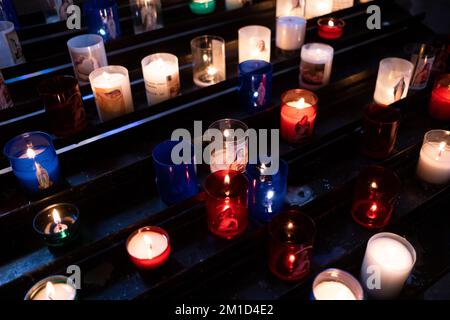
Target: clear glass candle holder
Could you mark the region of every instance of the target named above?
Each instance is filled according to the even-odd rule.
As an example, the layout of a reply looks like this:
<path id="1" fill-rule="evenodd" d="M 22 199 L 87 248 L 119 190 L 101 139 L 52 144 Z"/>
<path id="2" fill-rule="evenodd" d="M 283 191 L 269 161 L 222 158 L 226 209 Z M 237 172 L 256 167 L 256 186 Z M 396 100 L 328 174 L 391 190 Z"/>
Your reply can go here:
<path id="1" fill-rule="evenodd" d="M 309 275 L 311 266 L 312 251 L 316 233 L 316 229 L 314 221 L 308 216 L 295 209 L 291 209 L 281 213 L 273 218 L 269 225 L 269 268 L 274 275 L 284 281 L 300 281 Z"/>
<path id="2" fill-rule="evenodd" d="M 119 16 L 119 12 L 117 4 L 114 0 L 89 0 L 83 4 L 83 9 L 89 33 L 101 35 L 105 41 L 108 41 L 116 39 L 121 35 L 121 32 Z"/>
<path id="3" fill-rule="evenodd" d="M 249 157 L 248 152 L 248 139 L 247 132 L 248 128 L 246 124 L 241 121 L 234 119 L 221 119 L 211 124 L 208 129 L 209 132 L 214 132 L 223 139 L 220 141 L 216 142 L 214 135 L 211 141 L 217 144 L 217 148 L 212 148 L 209 160 L 211 172 L 222 170 L 232 170 L 242 172 L 244 172 L 248 162 Z"/>
<path id="4" fill-rule="evenodd" d="M 360 225 L 369 229 L 379 229 L 387 225 L 391 218 L 392 214 L 397 202 L 401 187 L 400 180 L 394 172 L 386 168 L 378 166 L 373 166 L 365 169 L 359 174 L 356 183 L 354 200 L 351 211 L 353 219 Z"/>
<path id="5" fill-rule="evenodd" d="M 239 63 L 249 60 L 263 60 L 270 63 L 271 53 L 271 30 L 263 26 L 253 25 L 251 26 L 247 26 L 239 29 L 238 33 L 239 55 Z"/>
<path id="6" fill-rule="evenodd" d="M 450 121 L 450 74 L 447 74 L 440 77 L 436 82 L 434 86 L 428 108 L 429 114 L 433 119 L 440 121 Z"/>
<path id="7" fill-rule="evenodd" d="M 364 300 L 364 292 L 362 287 L 358 280 L 349 273 L 335 268 L 331 268 L 325 270 L 316 276 L 313 282 L 311 296 L 312 300 Z"/>
<path id="8" fill-rule="evenodd" d="M 26 62 L 22 49 L 21 44 L 16 32 L 15 27 L 13 23 L 9 21 L 0 21 L 0 69 L 20 64 Z"/>
<path id="9" fill-rule="evenodd" d="M 77 290 L 76 286 L 73 281 L 69 278 L 65 276 L 59 275 L 55 275 L 44 279 L 35 284 L 27 293 L 24 298 L 24 300 L 77 300 Z"/>
<path id="10" fill-rule="evenodd" d="M 34 229 L 48 246 L 57 247 L 64 245 L 75 239 L 78 234 L 79 218 L 79 211 L 77 207 L 71 204 L 65 203 L 60 203 L 58 204 L 52 205 L 40 211 L 35 217 L 33 221 L 33 225 Z"/>
<path id="11" fill-rule="evenodd" d="M 134 32 L 135 34 L 139 34 L 145 32 L 155 30 L 163 27 L 163 22 L 161 8 L 161 0 L 130 0 L 130 7 L 133 18 Z"/>
<path id="12" fill-rule="evenodd" d="M 247 111 L 251 113 L 260 111 L 270 106 L 271 102 L 272 82 L 272 64 L 262 60 L 248 60 L 239 64 L 239 95 L 241 104 L 245 107 Z"/>
<path id="13" fill-rule="evenodd" d="M 193 68 L 193 80 L 196 85 L 200 87 L 206 87 L 220 82 L 226 79 L 225 41 L 223 38 L 205 35 L 195 38 L 191 41 L 192 62 Z"/>

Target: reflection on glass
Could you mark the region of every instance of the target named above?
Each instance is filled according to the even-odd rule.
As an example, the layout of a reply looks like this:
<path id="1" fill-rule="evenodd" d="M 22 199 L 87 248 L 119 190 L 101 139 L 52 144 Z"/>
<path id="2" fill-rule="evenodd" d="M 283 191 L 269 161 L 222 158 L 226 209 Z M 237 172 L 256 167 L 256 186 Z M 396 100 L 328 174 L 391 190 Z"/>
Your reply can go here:
<path id="1" fill-rule="evenodd" d="M 8 21 L 13 22 L 16 28 L 20 27 L 19 26 L 19 23 L 16 11 L 14 5 L 13 0 L 0 0 L 0 21 Z"/>
<path id="2" fill-rule="evenodd" d="M 134 23 L 134 30 L 135 34 L 138 34 L 147 31 L 158 29 L 163 27 L 162 17 L 161 10 L 161 4 L 160 0 L 130 0 L 130 6 L 133 17 Z"/>
<path id="3" fill-rule="evenodd" d="M 46 24 L 67 20 L 67 8 L 73 4 L 73 0 L 40 0 L 42 9 L 46 19 Z"/>
<path id="4" fill-rule="evenodd" d="M 225 42 L 222 38 L 214 36 L 201 36 L 193 39 L 191 42 L 193 72 L 193 79 L 195 84 L 200 87 L 205 87 L 226 80 Z"/>
<path id="5" fill-rule="evenodd" d="M 83 7 L 84 13 L 86 17 L 88 29 L 89 33 L 98 34 L 103 37 L 105 41 L 113 40 L 119 37 L 121 33 L 119 20 L 118 7 L 114 0 L 90 0 L 85 3 Z"/>
<path id="6" fill-rule="evenodd" d="M 241 8 L 252 4 L 252 0 L 225 0 L 225 4 L 226 10 L 233 10 Z"/>

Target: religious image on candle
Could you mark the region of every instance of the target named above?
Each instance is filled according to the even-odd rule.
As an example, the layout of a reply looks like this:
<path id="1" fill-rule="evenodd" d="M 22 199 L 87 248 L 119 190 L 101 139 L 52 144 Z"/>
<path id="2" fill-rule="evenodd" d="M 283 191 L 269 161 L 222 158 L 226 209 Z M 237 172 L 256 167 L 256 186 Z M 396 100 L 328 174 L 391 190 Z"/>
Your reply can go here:
<path id="1" fill-rule="evenodd" d="M 411 54 L 411 61 L 414 66 L 414 70 L 411 81 L 410 88 L 417 90 L 423 89 L 427 86 L 429 78 L 430 77 L 435 58 L 435 48 L 429 45 L 425 44 L 412 44 L 406 47 L 406 51 Z"/>
<path id="2" fill-rule="evenodd" d="M 163 27 L 162 21 L 161 6 L 161 0 L 130 0 L 130 8 L 133 15 L 134 25 L 134 30 L 136 34 L 161 28 Z"/>
<path id="3" fill-rule="evenodd" d="M 276 17 L 288 16 L 293 17 L 304 17 L 305 13 L 305 4 L 306 0 L 277 0 L 276 3 Z"/>
<path id="4" fill-rule="evenodd" d="M 9 21 L 0 21 L 0 68 L 8 67 L 23 63 L 25 62 L 25 58 L 22 51 L 22 47 L 15 29 L 13 23 Z"/>
<path id="5" fill-rule="evenodd" d="M 300 77 L 300 86 L 311 89 L 315 89 L 328 85 L 331 73 L 334 50 L 331 46 L 319 43 L 310 43 L 303 46 L 301 52 Z"/>
<path id="6" fill-rule="evenodd" d="M 9 91 L 4 81 L 4 79 L 2 74 L 0 71 L 0 110 L 6 109 L 12 107 L 13 107 L 13 102 L 10 95 Z"/>
<path id="7" fill-rule="evenodd" d="M 239 43 L 239 64 L 247 60 L 263 60 L 270 63 L 271 41 L 271 31 L 269 28 L 262 26 L 258 26 L 247 26 L 239 29 L 238 33 Z"/>

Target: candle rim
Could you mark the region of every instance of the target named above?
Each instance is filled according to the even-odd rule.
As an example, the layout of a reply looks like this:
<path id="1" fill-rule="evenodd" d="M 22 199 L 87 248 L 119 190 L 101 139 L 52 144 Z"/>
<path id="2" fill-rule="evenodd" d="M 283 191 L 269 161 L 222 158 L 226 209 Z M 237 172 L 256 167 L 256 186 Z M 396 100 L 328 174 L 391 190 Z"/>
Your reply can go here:
<path id="1" fill-rule="evenodd" d="M 291 89 L 284 92 L 281 97 L 282 103 L 283 104 L 287 106 L 289 102 L 294 102 L 299 101 L 299 99 L 303 98 L 305 99 L 305 103 L 307 103 L 311 104 L 311 106 L 306 108 L 310 108 L 312 107 L 317 108 L 317 103 L 318 105 L 319 100 L 318 96 L 313 92 L 309 90 L 296 88 L 298 89 Z M 288 99 L 289 96 L 294 96 L 298 97 L 300 96 L 301 97 L 296 100 L 292 99 Z M 308 97 L 309 99 L 308 100 L 304 97 Z M 290 106 L 288 107 L 294 108 L 294 107 Z"/>
<path id="2" fill-rule="evenodd" d="M 33 299 L 36 295 L 38 293 L 45 288 L 47 282 L 51 282 L 53 284 L 66 284 L 71 287 L 72 287 L 74 295 L 73 296 L 72 300 L 75 300 L 77 295 L 77 289 L 71 278 L 67 277 L 63 275 L 53 275 L 42 279 L 36 283 L 29 289 L 24 298 L 24 300 L 33 300 Z"/>
<path id="3" fill-rule="evenodd" d="M 189 142 L 182 140 L 178 141 L 170 140 L 165 140 L 154 147 L 152 151 L 152 157 L 153 161 L 159 165 L 166 167 L 170 167 L 189 166 L 195 165 L 195 161 L 194 160 L 195 156 L 194 151 L 194 146 Z M 164 161 L 163 157 L 159 155 L 158 154 L 162 152 L 165 148 L 170 148 L 170 153 L 171 153 L 174 147 L 178 145 L 179 144 L 184 144 L 191 149 L 191 163 L 187 163 L 175 164 L 172 162 Z"/>
<path id="4" fill-rule="evenodd" d="M 12 138 L 6 143 L 3 149 L 3 153 L 8 159 L 21 160 L 30 160 L 27 158 L 24 159 L 20 157 L 29 147 L 25 147 L 20 153 L 10 154 L 7 150 L 11 149 L 14 144 L 22 140 L 23 141 L 28 140 L 33 141 L 34 136 L 40 136 L 44 138 L 49 145 L 45 145 L 39 144 L 32 146 L 36 147 L 40 146 L 48 148 L 49 147 L 54 148 L 53 144 L 53 140 L 51 136 L 45 132 L 39 131 L 31 131 L 29 132 L 23 133 Z M 36 155 L 37 159 L 43 153 Z"/>
<path id="5" fill-rule="evenodd" d="M 42 81 L 38 84 L 37 89 L 40 95 L 57 95 L 61 96 L 68 95 L 74 90 L 79 89 L 79 82 L 75 77 L 67 75 L 56 75 L 52 77 Z"/>
<path id="6" fill-rule="evenodd" d="M 3 20 L 1 21 L 0 22 L 0 33 L 7 33 L 14 29 L 15 28 L 13 23 L 11 21 Z"/>
<path id="7" fill-rule="evenodd" d="M 307 20 L 303 17 L 287 15 L 282 15 L 284 16 L 279 16 L 276 18 L 278 23 L 278 21 L 280 21 L 282 22 L 296 20 L 294 21 L 301 25 L 305 25 L 307 24 Z"/>
<path id="8" fill-rule="evenodd" d="M 74 220 L 72 224 L 68 226 L 69 229 L 74 226 L 77 222 L 79 218 L 79 211 L 78 207 L 73 204 L 69 203 L 56 203 L 45 208 L 39 211 L 35 216 L 33 220 L 33 227 L 35 231 L 39 234 L 45 236 L 49 236 L 45 232 L 38 227 L 38 221 L 43 217 L 41 216 L 46 216 L 51 217 L 52 213 L 51 213 L 53 209 L 64 207 L 69 208 L 69 210 L 65 209 L 64 212 L 64 216 L 59 210 L 60 217 L 62 221 L 69 216 Z M 49 221 L 53 221 L 51 218 Z"/>
<path id="9" fill-rule="evenodd" d="M 350 273 L 346 271 L 336 268 L 327 268 L 315 276 L 312 286 L 312 294 L 316 299 L 314 291 L 316 287 L 320 284 L 324 282 L 336 282 L 340 283 L 344 285 L 351 291 L 355 298 L 355 300 L 364 300 L 364 291 L 362 286 L 360 282 L 357 278 Z M 344 279 L 339 278 L 338 276 L 344 277 Z"/>
<path id="10" fill-rule="evenodd" d="M 128 255 L 138 260 L 153 260 L 163 255 L 168 251 L 166 250 L 170 250 L 171 245 L 170 244 L 170 237 L 167 231 L 162 228 L 158 226 L 145 226 L 136 230 L 127 238 L 126 245 L 125 245 Z M 140 258 L 136 256 L 132 255 L 128 249 L 129 244 L 134 237 L 143 232 L 154 232 L 164 236 L 167 241 L 167 247 L 158 255 L 152 257 L 151 259 L 147 258 Z"/>
<path id="11" fill-rule="evenodd" d="M 103 39 L 100 35 L 94 34 L 82 34 L 84 35 L 80 35 L 70 38 L 67 42 L 67 46 L 71 49 L 84 49 L 96 46 L 103 44 L 104 40 Z M 85 44 L 81 44 L 84 40 Z"/>
<path id="12" fill-rule="evenodd" d="M 204 35 L 193 38 L 190 43 L 191 44 L 191 48 L 202 50 L 208 49 L 208 47 L 203 47 L 202 44 L 212 44 L 212 41 L 215 40 L 219 41 L 222 45 L 224 47 L 226 43 L 226 42 L 223 37 L 212 35 Z M 212 45 L 211 48 L 212 50 Z"/>
<path id="13" fill-rule="evenodd" d="M 114 74 L 120 74 L 126 78 L 129 79 L 129 72 L 127 68 L 123 66 L 119 65 L 108 65 L 96 69 L 91 72 L 89 76 L 89 79 L 92 86 L 94 86 L 95 80 L 100 76 L 105 73 Z"/>
<path id="14" fill-rule="evenodd" d="M 399 123 L 401 119 L 401 112 L 395 108 L 389 105 L 384 105 L 377 103 L 371 103 L 365 107 L 363 111 L 363 116 L 365 120 L 374 124 L 379 125 L 392 125 L 396 123 Z M 393 116 L 391 121 L 386 121 L 388 120 L 382 121 L 374 120 L 373 118 L 373 114 L 375 113 L 379 113 L 380 112 L 390 112 L 389 116 Z"/>
<path id="15" fill-rule="evenodd" d="M 258 30 L 259 31 L 263 31 L 261 33 L 264 35 L 269 34 L 269 38 L 271 34 L 271 29 L 265 26 L 253 24 L 254 25 L 249 25 L 242 27 L 238 30 L 238 35 L 245 34 L 247 30 L 255 31 L 253 32 L 249 32 L 252 34 L 256 33 L 259 34 Z"/>
<path id="16" fill-rule="evenodd" d="M 152 54 L 148 55 L 141 60 L 141 64 L 143 69 L 159 58 L 160 60 L 161 58 L 164 63 L 172 63 L 177 65 L 178 68 L 178 58 L 176 55 L 166 52 L 159 52 Z"/>
<path id="17" fill-rule="evenodd" d="M 346 24 L 344 20 L 340 18 L 328 17 L 322 17 L 317 20 L 317 25 L 320 27 L 324 27 L 326 26 L 331 28 L 334 27 L 339 28 L 343 28 Z M 328 23 L 329 21 L 333 21 L 334 25 L 333 26 L 329 26 Z"/>

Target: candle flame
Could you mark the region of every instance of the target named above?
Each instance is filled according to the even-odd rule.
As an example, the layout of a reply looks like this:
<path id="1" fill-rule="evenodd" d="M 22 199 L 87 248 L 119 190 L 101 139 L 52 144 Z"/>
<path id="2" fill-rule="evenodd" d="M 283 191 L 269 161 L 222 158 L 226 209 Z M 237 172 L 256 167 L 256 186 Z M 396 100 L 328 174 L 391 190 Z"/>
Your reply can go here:
<path id="1" fill-rule="evenodd" d="M 275 194 L 273 190 L 269 190 L 267 193 L 266 197 L 269 201 L 270 200 L 273 198 Z"/>
<path id="2" fill-rule="evenodd" d="M 328 22 L 328 26 L 333 27 L 334 25 L 334 24 L 333 20 L 329 20 Z"/>
<path id="3" fill-rule="evenodd" d="M 376 189 L 378 189 L 378 186 L 376 182 L 375 181 L 371 183 L 371 188 Z"/>
<path id="4" fill-rule="evenodd" d="M 152 259 L 153 258 L 152 241 L 151 237 L 145 234 L 144 233 L 143 237 L 145 244 L 148 248 L 148 259 Z"/>
<path id="5" fill-rule="evenodd" d="M 211 66 L 210 65 L 207 69 L 207 73 L 209 76 L 213 76 L 217 73 L 217 69 L 215 67 Z"/>
<path id="6" fill-rule="evenodd" d="M 61 224 L 61 220 L 62 221 L 59 213 L 57 209 L 53 209 L 52 214 L 53 219 L 54 223 L 58 225 L 59 224 Z"/>
<path id="7" fill-rule="evenodd" d="M 289 222 L 287 226 L 289 230 L 290 229 L 293 229 L 294 225 L 292 222 Z"/>
<path id="8" fill-rule="evenodd" d="M 296 258 L 294 254 L 290 254 L 288 260 L 289 258 L 289 262 L 292 264 L 295 262 Z"/>
<path id="9" fill-rule="evenodd" d="M 229 185 L 230 183 L 230 178 L 228 174 L 227 174 L 224 179 L 224 183 L 225 185 Z"/>
<path id="10" fill-rule="evenodd" d="M 439 153 L 437 157 L 436 156 L 436 160 L 438 160 L 442 157 L 442 153 L 444 152 L 447 145 L 446 142 L 445 143 L 444 141 L 440 143 L 439 146 Z"/>
<path id="11" fill-rule="evenodd" d="M 301 98 L 294 103 L 294 107 L 298 109 L 302 109 L 305 108 L 305 99 L 303 98 Z"/>
<path id="12" fill-rule="evenodd" d="M 228 138 L 230 134 L 228 129 L 225 129 L 223 133 L 224 137 L 227 138 Z"/>
<path id="13" fill-rule="evenodd" d="M 373 203 L 370 209 L 371 212 L 376 212 L 378 208 L 377 204 L 374 203 L 374 205 Z"/>
<path id="14" fill-rule="evenodd" d="M 35 151 L 31 148 L 28 148 L 27 151 L 27 157 L 31 159 L 34 159 L 36 155 Z"/>
<path id="15" fill-rule="evenodd" d="M 266 166 L 263 162 L 260 167 L 260 173 L 263 175 L 264 174 L 266 169 Z"/>
<path id="16" fill-rule="evenodd" d="M 46 294 L 47 300 L 53 300 L 53 296 L 55 295 L 55 289 L 52 283 L 51 282 L 47 282 L 46 285 Z"/>

